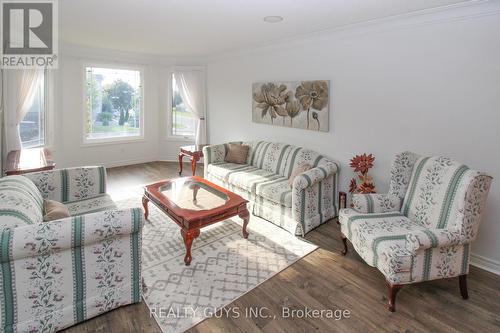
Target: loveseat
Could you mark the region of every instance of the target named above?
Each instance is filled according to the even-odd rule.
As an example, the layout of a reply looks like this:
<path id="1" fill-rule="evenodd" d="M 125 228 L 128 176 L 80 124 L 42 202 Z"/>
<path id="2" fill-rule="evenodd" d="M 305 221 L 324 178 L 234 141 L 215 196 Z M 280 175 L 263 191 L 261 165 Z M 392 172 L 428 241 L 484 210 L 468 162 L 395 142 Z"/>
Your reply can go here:
<path id="1" fill-rule="evenodd" d="M 269 221 L 296 235 L 303 236 L 308 232 L 337 215 L 337 183 L 339 168 L 337 164 L 324 156 L 311 150 L 282 143 L 259 141 L 241 143 L 249 146 L 246 164 L 238 164 L 225 162 L 228 144 L 206 146 L 203 150 L 205 162 L 204 174 L 205 178 L 240 195 L 250 201 L 249 209 L 253 214 Z M 294 178 L 292 186 L 288 183 L 294 169 L 306 163 L 313 167 Z"/>
<path id="2" fill-rule="evenodd" d="M 106 173 L 104 167 L 81 167 L 28 174 L 24 176 L 11 176 L 0 178 L 0 332 L 51 332 L 59 330 L 123 305 L 140 302 L 142 209 L 138 208 L 118 210 L 106 191 Z M 71 217 L 43 223 L 43 199 L 50 199 L 64 203 L 71 213 Z"/>

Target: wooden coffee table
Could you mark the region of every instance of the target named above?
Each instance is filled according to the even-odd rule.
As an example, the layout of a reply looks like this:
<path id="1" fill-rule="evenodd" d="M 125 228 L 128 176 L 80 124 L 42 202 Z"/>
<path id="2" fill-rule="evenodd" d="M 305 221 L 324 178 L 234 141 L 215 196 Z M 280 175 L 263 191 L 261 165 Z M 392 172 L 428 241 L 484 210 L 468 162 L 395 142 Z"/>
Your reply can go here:
<path id="1" fill-rule="evenodd" d="M 194 176 L 167 180 L 163 180 L 153 184 L 148 185 L 144 187 L 144 195 L 142 200 L 145 213 L 144 215 L 147 220 L 149 213 L 148 204 L 150 200 L 153 203 L 179 225 L 186 249 L 186 254 L 184 258 L 185 265 L 190 265 L 192 259 L 191 252 L 191 247 L 194 239 L 198 237 L 200 233 L 200 229 L 204 227 L 237 215 L 244 220 L 242 233 L 244 238 L 247 238 L 249 234 L 246 229 L 249 221 L 249 213 L 246 206 L 248 201 L 236 194 L 228 190 L 214 184 L 200 177 Z"/>

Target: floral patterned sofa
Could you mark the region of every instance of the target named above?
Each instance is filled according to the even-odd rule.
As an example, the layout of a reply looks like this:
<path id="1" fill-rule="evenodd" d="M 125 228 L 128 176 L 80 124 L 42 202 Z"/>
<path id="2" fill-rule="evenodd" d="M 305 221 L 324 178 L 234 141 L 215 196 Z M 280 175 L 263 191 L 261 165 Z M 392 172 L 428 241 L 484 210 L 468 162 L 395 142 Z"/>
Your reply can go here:
<path id="1" fill-rule="evenodd" d="M 344 209 L 340 211 L 339 218 L 344 246 L 343 254 L 347 253 L 346 239 L 350 240 L 355 250 L 370 265 L 376 267 L 385 275 L 389 288 L 389 310 L 395 311 L 395 295 L 402 285 L 430 280 L 460 276 L 459 280 L 462 297 L 467 298 L 466 276 L 469 269 L 470 245 L 476 236 L 492 178 L 487 175 L 473 170 L 462 164 L 445 157 L 422 157 L 410 152 L 405 152 L 396 156 L 391 172 L 390 185 L 388 194 L 359 194 L 353 196 L 353 209 Z"/>
<path id="2" fill-rule="evenodd" d="M 141 301 L 140 283 L 142 212 L 140 208 L 118 210 L 106 192 L 106 173 L 104 167 L 81 167 L 28 174 L 24 176 L 11 176 L 0 178 L 0 246 L 1 252 L 0 281 L 0 332 L 51 332 L 62 329 L 120 306 Z M 71 213 L 71 217 L 43 223 L 43 199 L 51 199 L 65 203 Z"/>
<path id="3" fill-rule="evenodd" d="M 311 150 L 286 144 L 260 141 L 242 143 L 250 146 L 246 164 L 225 163 L 227 144 L 207 146 L 203 148 L 205 163 L 204 174 L 205 178 L 238 194 L 250 201 L 249 210 L 255 215 L 263 218 L 285 229 L 293 234 L 302 236 L 314 228 L 334 217 L 337 216 L 337 181 L 339 168 L 336 163 L 321 155 Z M 290 186 L 289 179 L 295 167 L 303 163 L 311 164 L 312 169 L 298 175 Z"/>

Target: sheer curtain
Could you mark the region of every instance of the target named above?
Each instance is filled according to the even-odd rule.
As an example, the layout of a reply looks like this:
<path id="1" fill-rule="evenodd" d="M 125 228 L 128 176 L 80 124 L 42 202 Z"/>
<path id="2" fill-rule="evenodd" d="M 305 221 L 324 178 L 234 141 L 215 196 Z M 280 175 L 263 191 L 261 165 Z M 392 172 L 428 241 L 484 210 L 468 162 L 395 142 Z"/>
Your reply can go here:
<path id="1" fill-rule="evenodd" d="M 181 71 L 174 71 L 174 77 L 178 86 L 180 94 L 189 111 L 195 115 L 197 122 L 195 140 L 196 145 L 207 143 L 205 112 L 205 98 L 204 73 L 199 70 L 183 70 Z"/>
<path id="2" fill-rule="evenodd" d="M 25 70 L 13 70 L 9 71 L 10 91 L 5 108 L 5 128 L 6 150 L 8 152 L 12 150 L 18 150 L 22 148 L 20 134 L 20 129 L 19 125 L 32 105 L 39 85 L 42 81 L 44 77 L 44 69 L 27 69 Z"/>

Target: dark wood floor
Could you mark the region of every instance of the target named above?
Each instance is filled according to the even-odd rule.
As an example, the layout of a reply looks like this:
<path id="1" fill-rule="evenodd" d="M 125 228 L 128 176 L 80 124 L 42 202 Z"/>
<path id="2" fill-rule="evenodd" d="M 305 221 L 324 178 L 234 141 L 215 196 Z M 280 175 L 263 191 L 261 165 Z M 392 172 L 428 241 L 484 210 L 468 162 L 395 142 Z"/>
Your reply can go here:
<path id="1" fill-rule="evenodd" d="M 340 256 L 339 230 L 337 224 L 331 221 L 307 234 L 306 239 L 320 247 L 318 249 L 227 306 L 240 313 L 239 318 L 224 317 L 207 319 L 188 331 L 193 333 L 232 332 L 440 332 L 500 332 L 500 276 L 472 267 L 469 276 L 469 300 L 463 300 L 460 296 L 457 278 L 429 282 L 404 287 L 397 296 L 397 312 L 391 313 L 386 310 L 386 285 L 381 272 L 365 264 L 351 248 L 347 256 Z M 112 311 L 67 330 L 72 333 L 89 332 L 160 332 L 156 322 L 150 317 L 148 308 L 142 303 Z M 129 195 L 140 195 L 142 185 L 163 178 L 176 177 L 177 167 L 176 163 L 157 162 L 110 169 L 108 173 L 108 191 L 115 197 Z M 282 318 L 282 307 L 293 309 L 349 310 L 351 317 L 338 320 L 327 318 Z M 245 308 L 259 307 L 268 318 L 244 318 Z"/>

